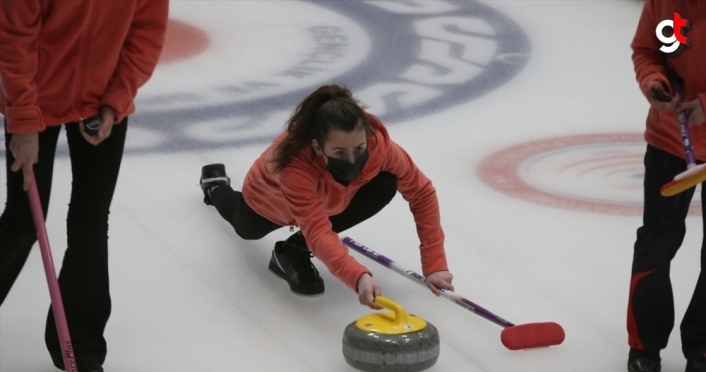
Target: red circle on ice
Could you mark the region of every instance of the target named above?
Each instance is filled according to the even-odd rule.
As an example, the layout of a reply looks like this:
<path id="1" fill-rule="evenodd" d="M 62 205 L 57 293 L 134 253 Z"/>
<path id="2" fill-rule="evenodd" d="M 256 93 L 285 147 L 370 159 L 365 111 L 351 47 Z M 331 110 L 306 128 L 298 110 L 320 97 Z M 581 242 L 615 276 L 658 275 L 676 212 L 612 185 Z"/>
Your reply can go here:
<path id="1" fill-rule="evenodd" d="M 164 46 L 159 63 L 172 63 L 191 58 L 201 53 L 209 47 L 210 41 L 208 35 L 203 31 L 196 27 L 181 21 L 170 19 L 168 23 Z"/>
<path id="2" fill-rule="evenodd" d="M 477 170 L 479 176 L 483 181 L 494 189 L 509 195 L 539 204 L 560 208 L 615 215 L 643 215 L 643 188 L 644 170 L 643 159 L 646 144 L 641 133 L 613 133 L 570 136 L 533 141 L 501 150 L 489 156 L 482 161 Z M 700 202 L 694 199 L 689 215 L 701 215 Z"/>

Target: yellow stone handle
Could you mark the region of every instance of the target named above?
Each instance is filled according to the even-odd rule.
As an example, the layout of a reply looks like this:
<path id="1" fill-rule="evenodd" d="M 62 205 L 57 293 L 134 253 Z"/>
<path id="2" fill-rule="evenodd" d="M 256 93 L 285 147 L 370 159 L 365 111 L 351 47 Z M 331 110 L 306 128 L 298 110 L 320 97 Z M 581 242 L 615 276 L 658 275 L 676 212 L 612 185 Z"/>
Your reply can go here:
<path id="1" fill-rule="evenodd" d="M 383 314 L 378 314 L 384 317 L 393 322 L 393 327 L 401 327 L 411 323 L 409 315 L 402 306 L 392 300 L 382 296 L 376 296 L 374 301 L 385 308 L 393 311 L 395 316 L 393 320 Z"/>
<path id="2" fill-rule="evenodd" d="M 404 334 L 419 331 L 426 327 L 426 321 L 416 316 L 409 314 L 397 303 L 387 298 L 380 296 L 376 296 L 374 302 L 393 312 L 378 312 L 370 314 L 359 319 L 355 323 L 356 327 L 362 331 L 383 334 Z"/>

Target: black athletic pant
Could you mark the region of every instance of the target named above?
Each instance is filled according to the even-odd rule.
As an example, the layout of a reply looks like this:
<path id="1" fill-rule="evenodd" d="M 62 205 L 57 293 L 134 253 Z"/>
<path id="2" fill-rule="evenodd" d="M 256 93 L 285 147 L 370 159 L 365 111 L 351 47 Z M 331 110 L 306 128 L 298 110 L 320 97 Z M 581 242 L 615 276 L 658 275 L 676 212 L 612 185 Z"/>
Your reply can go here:
<path id="1" fill-rule="evenodd" d="M 332 230 L 337 233 L 344 231 L 373 216 L 385 207 L 395 195 L 397 190 L 397 181 L 395 176 L 387 172 L 382 172 L 359 189 L 352 199 L 348 207 L 342 213 L 330 217 L 332 224 Z M 235 191 L 231 187 L 219 186 L 212 191 L 211 201 L 223 218 L 227 220 L 234 228 L 237 234 L 244 239 L 251 240 L 260 239 L 282 226 L 270 221 L 256 213 L 245 201 L 241 192 Z"/>
<path id="2" fill-rule="evenodd" d="M 59 283 L 77 365 L 103 364 L 107 349 L 103 334 L 111 309 L 108 274 L 108 214 L 119 172 L 127 129 L 127 118 L 121 123 L 113 127 L 111 135 L 98 146 L 91 145 L 82 137 L 76 123 L 65 124 L 72 169 L 72 188 L 67 219 L 67 236 L 68 244 L 59 275 Z M 0 219 L 0 305 L 4 301 L 21 270 L 36 239 L 36 233 L 27 193 L 23 189 L 23 175 L 21 171 L 13 172 L 9 169 L 15 158 L 8 148 L 12 136 L 5 125 L 6 162 L 8 191 L 6 207 Z M 51 126 L 39 134 L 39 160 L 33 168 L 43 210 L 46 217 L 49 203 L 56 146 L 61 126 Z M 63 367 L 63 359 L 51 307 L 47 317 L 45 340 L 52 359 L 57 367 Z M 62 246 L 61 242 L 51 242 L 53 251 Z"/>
<path id="3" fill-rule="evenodd" d="M 662 197 L 659 189 L 687 168 L 685 160 L 648 145 L 645 157 L 644 202 L 643 226 L 637 230 L 637 238 L 634 248 L 628 315 L 629 346 L 635 349 L 662 349 L 666 347 L 668 339 L 674 325 L 675 312 L 672 288 L 670 278 L 670 263 L 683 241 L 686 231 L 685 220 L 695 188 L 690 189 L 671 197 Z M 681 335 L 683 352 L 686 357 L 700 355 L 706 353 L 706 277 L 704 273 L 706 266 L 706 239 L 701 248 L 701 271 L 690 303 L 681 324 Z M 702 210 L 706 211 L 706 186 L 701 191 Z"/>

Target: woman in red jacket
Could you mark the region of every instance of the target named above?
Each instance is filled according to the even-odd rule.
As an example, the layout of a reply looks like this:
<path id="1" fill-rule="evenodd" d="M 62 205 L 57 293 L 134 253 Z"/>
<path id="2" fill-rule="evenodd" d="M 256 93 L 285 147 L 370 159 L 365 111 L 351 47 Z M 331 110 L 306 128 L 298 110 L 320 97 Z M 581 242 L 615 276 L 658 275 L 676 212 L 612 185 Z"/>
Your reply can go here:
<path id="1" fill-rule="evenodd" d="M 337 234 L 375 215 L 399 192 L 408 201 L 415 220 L 420 241 L 422 268 L 430 290 L 438 296 L 440 288 L 453 290 L 444 250 L 444 235 L 441 227 L 437 197 L 431 182 L 415 165 L 407 153 L 389 138 L 388 132 L 379 120 L 363 110 L 347 88 L 335 85 L 321 87 L 301 102 L 288 122 L 288 127 L 255 162 L 248 172 L 241 192 L 233 191 L 222 164 L 207 165 L 202 168 L 201 182 L 206 204 L 212 204 L 233 227 L 238 235 L 245 239 L 259 239 L 282 226 L 297 226 L 301 229 L 287 239 L 276 243 L 269 265 L 270 270 L 288 282 L 292 292 L 310 295 L 324 293 L 324 283 L 310 260 L 312 254 L 323 262 L 330 272 L 358 294 L 360 303 L 375 309 L 381 308 L 372 301 L 382 291 L 368 269 L 354 260 L 339 240 Z"/>
<path id="2" fill-rule="evenodd" d="M 632 57 L 639 86 L 651 105 L 647 118 L 645 137 L 648 144 L 645 156 L 644 203 L 643 226 L 638 229 L 634 250 L 627 322 L 630 349 L 627 368 L 631 372 L 652 372 L 661 370 L 660 350 L 665 348 L 674 323 L 674 302 L 670 277 L 670 263 L 683 241 L 686 231 L 685 221 L 694 192 L 693 188 L 671 197 L 661 197 L 660 188 L 686 169 L 685 153 L 675 112 L 682 111 L 687 113 L 695 158 L 700 162 L 706 161 L 706 131 L 704 110 L 706 100 L 706 0 L 646 0 L 632 45 Z M 687 372 L 706 372 L 706 272 L 706 240 L 701 247 L 701 272 L 689 306 L 681 323 L 682 352 L 687 359 Z M 661 42 L 673 35 L 684 35 L 688 42 L 672 46 L 674 53 Z M 683 81 L 683 97 L 677 97 L 670 83 L 670 74 Z M 701 188 L 702 209 L 706 211 L 706 187 Z M 672 97 L 661 103 L 653 91 Z M 659 38 L 656 33 L 667 29 L 665 37 Z M 677 26 L 664 27 L 667 22 Z"/>
<path id="3" fill-rule="evenodd" d="M 168 17 L 168 0 L 74 1 L 44 0 L 0 0 L 0 111 L 5 117 L 5 135 L 7 178 L 7 202 L 0 220 L 0 305 L 4 301 L 37 239 L 26 191 L 34 174 L 45 216 L 49 205 L 55 152 L 62 125 L 65 129 L 71 161 L 72 185 L 67 222 L 68 245 L 61 268 L 59 281 L 78 372 L 100 372 L 108 349 L 103 335 L 111 310 L 108 264 L 108 215 L 119 172 L 127 130 L 127 117 L 135 111 L 133 102 L 138 89 L 150 78 L 161 53 Z M 46 344 L 55 365 L 64 370 L 62 355 L 52 311 L 49 310 L 46 328 Z M 100 124 L 97 132 L 91 132 L 89 123 Z"/>

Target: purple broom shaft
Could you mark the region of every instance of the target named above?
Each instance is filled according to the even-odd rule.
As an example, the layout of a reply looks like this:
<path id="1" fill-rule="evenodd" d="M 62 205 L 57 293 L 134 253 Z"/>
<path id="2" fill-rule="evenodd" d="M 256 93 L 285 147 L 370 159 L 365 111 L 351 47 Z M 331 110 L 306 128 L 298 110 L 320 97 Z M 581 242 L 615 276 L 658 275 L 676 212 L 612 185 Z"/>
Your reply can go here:
<path id="1" fill-rule="evenodd" d="M 35 179 L 33 175 L 28 193 L 30 201 L 31 210 L 33 215 L 42 258 L 50 294 L 52 307 L 60 343 L 65 368 L 67 372 L 76 372 L 77 369 L 73 354 L 73 350 L 71 342 L 62 299 L 54 266 L 50 247 L 45 225 L 43 213 Z"/>
<path id="2" fill-rule="evenodd" d="M 683 111 L 676 113 L 678 121 L 680 125 L 681 134 L 687 162 L 687 168 L 691 168 L 696 165 L 690 134 L 689 126 L 687 120 L 686 115 Z M 672 88 L 675 94 L 679 95 L 679 103 L 683 103 L 683 90 L 680 84 L 676 79 L 672 79 L 671 82 Z"/>
<path id="3" fill-rule="evenodd" d="M 392 260 L 377 252 L 354 240 L 349 237 L 343 237 L 341 240 L 344 245 L 370 258 L 380 264 L 393 270 L 426 287 L 426 282 L 425 277 L 411 270 L 406 270 Z M 509 327 L 514 325 L 514 324 L 492 313 L 486 309 L 461 296 L 455 294 L 451 291 L 440 289 L 442 296 L 462 307 L 494 323 L 503 327 Z"/>
<path id="4" fill-rule="evenodd" d="M 394 261 L 388 258 L 383 255 L 378 253 L 358 242 L 349 237 L 344 237 L 342 240 L 343 244 L 356 251 L 362 254 L 367 256 L 382 265 L 387 267 L 391 267 L 394 263 Z"/>

